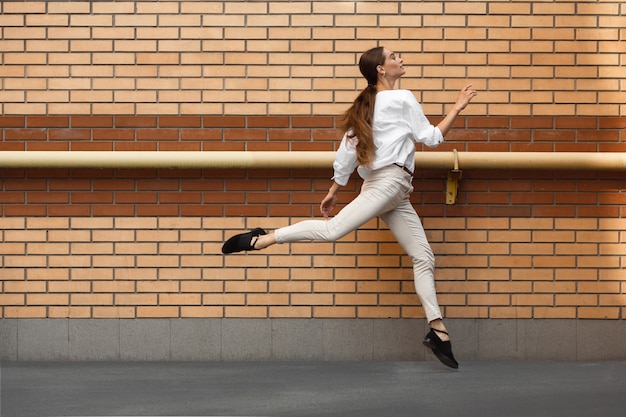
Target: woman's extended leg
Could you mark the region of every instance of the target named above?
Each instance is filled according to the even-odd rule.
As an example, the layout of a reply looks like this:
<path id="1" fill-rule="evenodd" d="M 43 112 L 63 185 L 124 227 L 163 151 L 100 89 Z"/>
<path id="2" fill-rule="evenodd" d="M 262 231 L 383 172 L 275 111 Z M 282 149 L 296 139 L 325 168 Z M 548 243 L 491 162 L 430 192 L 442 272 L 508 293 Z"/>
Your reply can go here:
<path id="1" fill-rule="evenodd" d="M 393 210 L 381 216 L 391 229 L 403 248 L 411 258 L 413 263 L 414 277 L 416 290 L 426 314 L 431 329 L 422 343 L 432 350 L 436 357 L 447 366 L 458 369 L 458 363 L 453 355 L 447 330 L 443 322 L 436 295 L 434 280 L 434 256 L 427 240 L 419 217 L 412 206 L 407 195 L 405 202 Z"/>
<path id="2" fill-rule="evenodd" d="M 414 279 L 416 292 L 424 309 L 429 323 L 436 321 L 440 321 L 442 317 L 437 299 L 434 277 L 435 259 L 431 248 L 429 244 L 419 217 L 407 197 L 405 201 L 393 210 L 380 216 L 391 230 L 401 246 L 410 257 L 413 264 Z M 445 326 L 440 329 L 445 331 Z"/>
<path id="3" fill-rule="evenodd" d="M 406 193 L 406 186 L 402 180 L 403 172 L 394 167 L 373 171 L 364 183 L 360 194 L 334 217 L 328 220 L 305 220 L 289 226 L 278 229 L 272 233 L 260 236 L 254 245 L 255 249 L 262 249 L 276 243 L 284 243 L 311 240 L 334 241 L 355 230 L 363 224 L 387 211 L 391 210 L 402 201 Z"/>

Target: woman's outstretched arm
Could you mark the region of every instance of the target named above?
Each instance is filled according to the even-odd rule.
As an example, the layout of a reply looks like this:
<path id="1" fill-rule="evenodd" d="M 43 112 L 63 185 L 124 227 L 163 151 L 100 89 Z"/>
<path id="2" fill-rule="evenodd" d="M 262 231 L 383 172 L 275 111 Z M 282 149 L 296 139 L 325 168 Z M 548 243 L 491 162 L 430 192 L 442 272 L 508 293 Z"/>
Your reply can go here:
<path id="1" fill-rule="evenodd" d="M 454 121 L 458 115 L 469 103 L 477 94 L 476 90 L 471 89 L 472 84 L 468 84 L 459 92 L 458 96 L 453 108 L 444 118 L 437 126 L 441 132 L 444 137 L 450 130 L 452 126 Z"/>

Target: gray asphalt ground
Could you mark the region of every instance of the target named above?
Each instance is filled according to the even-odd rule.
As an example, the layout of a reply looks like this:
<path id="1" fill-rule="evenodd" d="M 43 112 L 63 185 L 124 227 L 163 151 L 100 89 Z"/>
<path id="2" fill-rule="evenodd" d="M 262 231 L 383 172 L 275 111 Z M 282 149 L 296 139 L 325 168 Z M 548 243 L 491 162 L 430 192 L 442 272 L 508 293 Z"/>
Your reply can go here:
<path id="1" fill-rule="evenodd" d="M 626 362 L 462 362 L 459 370 L 451 370 L 434 361 L 416 362 L 79 362 L 11 362 L 0 364 L 0 409 L 2 417 L 65 416 L 336 416 L 348 417 L 387 416 L 535 417 L 548 416 L 587 417 L 626 416 Z"/>

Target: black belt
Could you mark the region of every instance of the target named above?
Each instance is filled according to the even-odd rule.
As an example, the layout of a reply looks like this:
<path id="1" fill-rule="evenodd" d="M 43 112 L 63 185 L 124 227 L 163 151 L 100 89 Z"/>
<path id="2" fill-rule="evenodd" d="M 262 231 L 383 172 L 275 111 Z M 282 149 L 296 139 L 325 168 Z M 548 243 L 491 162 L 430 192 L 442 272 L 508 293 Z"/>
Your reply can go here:
<path id="1" fill-rule="evenodd" d="M 413 172 L 410 171 L 406 166 L 396 163 L 393 164 L 402 169 L 410 175 L 413 176 Z"/>

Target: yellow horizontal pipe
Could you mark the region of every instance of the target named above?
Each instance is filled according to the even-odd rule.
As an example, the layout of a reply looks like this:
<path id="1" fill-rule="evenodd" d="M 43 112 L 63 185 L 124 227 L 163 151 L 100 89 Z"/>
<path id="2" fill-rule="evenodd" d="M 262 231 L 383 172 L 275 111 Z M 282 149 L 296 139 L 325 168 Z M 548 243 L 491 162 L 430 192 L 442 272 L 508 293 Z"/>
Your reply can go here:
<path id="1" fill-rule="evenodd" d="M 593 153 L 571 152 L 469 152 L 462 153 L 458 152 L 459 169 L 480 169 L 535 170 L 592 170 L 621 171 L 626 170 L 626 153 Z"/>
<path id="2" fill-rule="evenodd" d="M 150 152 L 124 151 L 113 152 L 107 151 L 74 151 L 70 152 L 48 151 L 9 151 L 0 153 L 0 168 L 98 168 L 121 169 L 192 169 L 205 168 L 209 169 L 284 168 L 326 168 L 333 165 L 334 152 L 251 152 L 231 151 L 215 152 L 159 151 Z"/>
<path id="3" fill-rule="evenodd" d="M 459 152 L 459 169 L 502 169 L 565 170 L 604 171 L 626 171 L 626 153 L 607 152 L 601 153 L 577 152 Z"/>
<path id="4" fill-rule="evenodd" d="M 0 168 L 27 169 L 27 168 L 82 169 L 226 169 L 270 169 L 289 168 L 300 169 L 331 168 L 336 152 L 248 152 L 232 151 L 214 152 L 160 151 L 148 152 L 70 151 L 0 151 Z M 619 171 L 626 170 L 626 153 L 531 152 L 484 152 L 428 151 L 416 153 L 416 169 L 423 169 L 474 169 L 523 170 L 598 170 Z"/>

